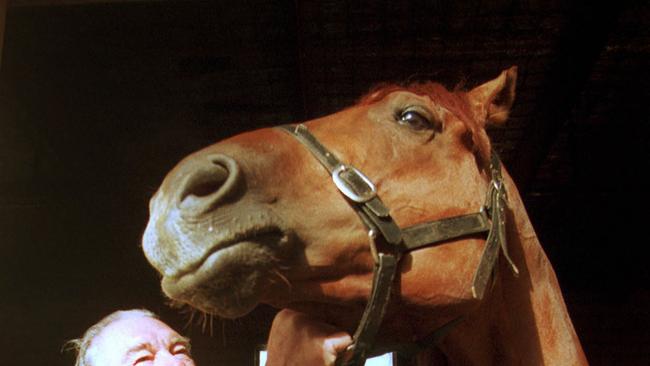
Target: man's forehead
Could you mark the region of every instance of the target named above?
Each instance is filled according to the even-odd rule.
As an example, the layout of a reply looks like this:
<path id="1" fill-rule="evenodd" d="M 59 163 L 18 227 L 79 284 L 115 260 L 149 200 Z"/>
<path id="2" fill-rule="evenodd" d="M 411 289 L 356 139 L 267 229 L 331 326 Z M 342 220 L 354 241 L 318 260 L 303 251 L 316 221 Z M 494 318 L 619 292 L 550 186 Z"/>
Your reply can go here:
<path id="1" fill-rule="evenodd" d="M 126 337 L 131 339 L 136 338 L 147 338 L 152 335 L 157 335 L 159 336 L 166 335 L 170 336 L 178 334 L 176 332 L 164 323 L 157 319 L 150 317 L 136 317 L 132 318 L 127 318 L 118 320 L 108 325 L 100 334 L 114 335 Z"/>

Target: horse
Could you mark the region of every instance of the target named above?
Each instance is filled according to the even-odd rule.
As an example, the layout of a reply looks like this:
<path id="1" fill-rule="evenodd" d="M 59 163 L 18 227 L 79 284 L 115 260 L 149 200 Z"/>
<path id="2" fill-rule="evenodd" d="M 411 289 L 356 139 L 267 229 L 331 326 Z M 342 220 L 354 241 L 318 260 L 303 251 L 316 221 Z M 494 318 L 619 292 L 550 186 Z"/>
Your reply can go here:
<path id="1" fill-rule="evenodd" d="M 485 126 L 504 124 L 514 101 L 517 69 L 514 65 L 495 78 L 468 90 L 449 90 L 437 82 L 419 82 L 406 85 L 386 84 L 361 97 L 356 104 L 338 112 L 300 124 L 265 128 L 236 135 L 189 155 L 170 171 L 150 202 L 150 218 L 143 236 L 143 250 L 150 264 L 160 273 L 163 292 L 175 302 L 226 318 L 242 317 L 261 303 L 302 312 L 355 335 L 354 345 L 344 357 L 350 365 L 359 364 L 374 350 L 399 345 L 418 345 L 420 365 L 431 364 L 441 357 L 451 365 L 585 365 L 587 361 L 571 321 L 554 270 L 542 248 L 513 181 L 491 145 Z"/>

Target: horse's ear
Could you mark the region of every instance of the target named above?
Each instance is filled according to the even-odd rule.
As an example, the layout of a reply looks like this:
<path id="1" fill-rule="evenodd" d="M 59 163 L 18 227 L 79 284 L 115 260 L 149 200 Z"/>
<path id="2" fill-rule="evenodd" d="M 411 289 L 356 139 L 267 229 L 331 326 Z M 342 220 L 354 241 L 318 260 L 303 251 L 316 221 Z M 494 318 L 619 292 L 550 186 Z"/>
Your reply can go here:
<path id="1" fill-rule="evenodd" d="M 515 97 L 515 90 L 517 74 L 517 67 L 515 66 L 505 70 L 496 78 L 476 87 L 468 92 L 469 102 L 480 122 L 485 124 L 490 123 L 499 124 L 505 122 L 507 118 Z"/>

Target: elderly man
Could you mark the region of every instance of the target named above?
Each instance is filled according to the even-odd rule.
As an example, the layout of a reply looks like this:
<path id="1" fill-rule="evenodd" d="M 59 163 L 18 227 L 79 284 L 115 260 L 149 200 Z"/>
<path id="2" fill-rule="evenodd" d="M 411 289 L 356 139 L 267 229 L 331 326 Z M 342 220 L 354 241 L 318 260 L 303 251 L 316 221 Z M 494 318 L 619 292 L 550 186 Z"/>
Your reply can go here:
<path id="1" fill-rule="evenodd" d="M 78 352 L 75 366 L 194 366 L 194 362 L 190 356 L 190 345 L 188 339 L 181 336 L 167 325 L 159 320 L 156 315 L 147 310 L 115 311 L 101 320 L 86 331 L 83 337 L 69 342 Z M 301 313 L 286 309 L 279 312 L 275 319 L 270 333 L 268 346 L 269 358 L 266 366 L 330 366 L 334 364 L 337 354 L 345 349 L 351 342 L 351 336 L 328 325 Z"/>
<path id="2" fill-rule="evenodd" d="M 70 342 L 78 351 L 76 366 L 194 366 L 194 362 L 190 355 L 190 345 L 188 339 L 181 336 L 167 325 L 158 319 L 156 315 L 147 310 L 129 310 L 125 311 L 117 311 L 107 316 L 87 330 L 82 338 Z"/>

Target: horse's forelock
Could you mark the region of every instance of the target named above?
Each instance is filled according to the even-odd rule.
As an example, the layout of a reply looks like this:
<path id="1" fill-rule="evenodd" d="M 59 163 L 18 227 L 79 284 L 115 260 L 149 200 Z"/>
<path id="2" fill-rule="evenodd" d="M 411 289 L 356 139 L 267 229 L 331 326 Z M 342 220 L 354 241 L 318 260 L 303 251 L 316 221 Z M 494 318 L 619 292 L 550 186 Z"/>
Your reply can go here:
<path id="1" fill-rule="evenodd" d="M 450 91 L 441 84 L 434 82 L 416 82 L 405 85 L 393 84 L 379 84 L 372 89 L 358 100 L 357 105 L 368 105 L 380 101 L 389 94 L 398 91 L 407 91 L 418 95 L 427 96 L 434 102 L 441 105 L 455 115 L 466 125 L 469 135 L 467 141 L 471 141 L 472 146 L 467 146 L 476 153 L 482 161 L 489 161 L 490 151 L 490 144 L 483 126 L 483 121 L 477 121 L 465 96 L 465 92 L 460 90 Z"/>

